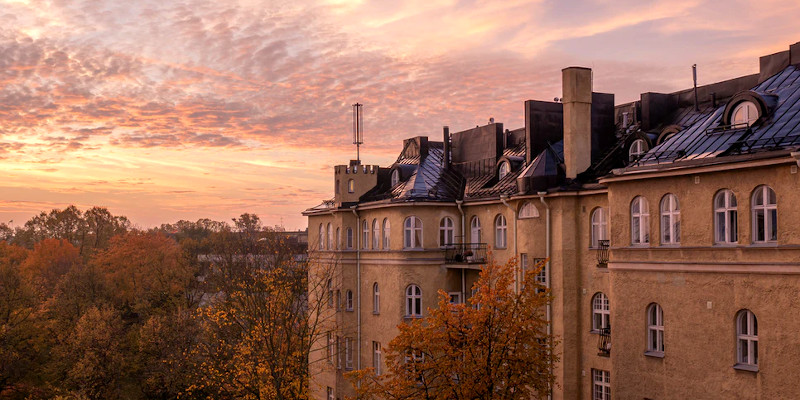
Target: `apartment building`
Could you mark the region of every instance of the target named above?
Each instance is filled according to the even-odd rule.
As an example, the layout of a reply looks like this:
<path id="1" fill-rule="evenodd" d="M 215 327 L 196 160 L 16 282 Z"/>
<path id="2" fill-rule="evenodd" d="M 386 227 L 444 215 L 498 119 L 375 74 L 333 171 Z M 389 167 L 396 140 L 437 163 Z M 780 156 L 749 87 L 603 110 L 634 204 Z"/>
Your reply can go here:
<path id="1" fill-rule="evenodd" d="M 553 299 L 550 312 L 553 333 L 561 339 L 554 399 L 800 398 L 793 384 L 800 373 L 800 340 L 796 336 L 800 318 L 795 318 L 800 288 L 800 202 L 800 42 L 788 50 L 760 58 L 760 73 L 673 93 L 643 93 L 639 101 L 615 106 L 613 94 L 593 93 L 591 69 L 572 67 L 562 70 L 563 98 L 556 102 L 529 100 L 524 103 L 525 127 L 509 131 L 500 122 L 452 133 L 444 126 L 440 142 L 421 136 L 404 140 L 397 161 L 389 166 L 363 165 L 356 161 L 334 167 L 334 198 L 307 210 L 310 256 L 336 271 L 328 284 L 328 319 L 333 322 L 313 354 L 309 369 L 317 398 L 335 399 L 353 395 L 352 387 L 342 374 L 352 369 L 383 366 L 382 350 L 406 320 L 425 317 L 426 307 L 435 307 L 439 288 L 448 292 L 452 302 L 465 302 L 489 251 L 499 261 L 519 257 L 518 277 L 539 258 L 551 259 L 539 278 L 551 288 Z"/>

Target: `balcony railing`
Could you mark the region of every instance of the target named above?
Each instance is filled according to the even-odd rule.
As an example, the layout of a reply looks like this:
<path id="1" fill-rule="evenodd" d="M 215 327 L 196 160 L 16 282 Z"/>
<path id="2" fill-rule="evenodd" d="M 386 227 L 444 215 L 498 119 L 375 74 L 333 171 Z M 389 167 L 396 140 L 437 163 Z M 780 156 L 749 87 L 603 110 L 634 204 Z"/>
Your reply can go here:
<path id="1" fill-rule="evenodd" d="M 603 328 L 599 330 L 598 347 L 598 355 L 600 356 L 609 357 L 611 349 L 611 339 L 610 328 Z"/>
<path id="2" fill-rule="evenodd" d="M 598 240 L 597 261 L 597 267 L 602 268 L 606 268 L 608 263 L 609 257 L 609 246 L 610 240 Z"/>
<path id="3" fill-rule="evenodd" d="M 486 263 L 487 257 L 487 243 L 457 243 L 445 247 L 445 262 L 451 264 L 475 264 Z"/>

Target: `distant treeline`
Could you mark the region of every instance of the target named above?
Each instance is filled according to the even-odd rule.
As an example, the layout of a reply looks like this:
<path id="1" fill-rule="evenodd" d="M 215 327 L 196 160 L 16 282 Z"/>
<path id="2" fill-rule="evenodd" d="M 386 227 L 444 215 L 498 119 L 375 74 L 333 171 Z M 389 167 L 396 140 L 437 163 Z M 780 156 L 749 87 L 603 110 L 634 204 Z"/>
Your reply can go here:
<path id="1" fill-rule="evenodd" d="M 298 254 L 304 251 L 278 230 L 263 227 L 257 216 L 247 213 L 229 223 L 202 219 L 195 222 L 183 221 L 147 230 L 134 229 L 126 217 L 112 215 L 107 209 L 96 207 L 82 212 L 74 206 L 42 213 L 16 228 L 0 223 L 0 399 L 69 399 L 276 398 L 305 398 L 308 389 L 307 362 L 311 344 L 317 334 L 319 322 L 308 320 L 315 306 L 308 303 L 308 265 Z"/>

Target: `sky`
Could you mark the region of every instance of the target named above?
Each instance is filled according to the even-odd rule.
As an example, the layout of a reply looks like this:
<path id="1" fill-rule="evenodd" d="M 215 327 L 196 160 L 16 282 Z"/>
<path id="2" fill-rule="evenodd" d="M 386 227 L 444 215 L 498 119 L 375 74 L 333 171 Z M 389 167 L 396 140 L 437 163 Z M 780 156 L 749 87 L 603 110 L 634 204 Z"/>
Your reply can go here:
<path id="1" fill-rule="evenodd" d="M 692 87 L 691 64 L 697 64 L 699 85 L 758 72 L 758 56 L 782 51 L 800 40 L 800 2 L 793 0 L 624 0 L 548 1 L 526 0 L 289 1 L 249 0 L 0 0 L 0 221 L 18 226 L 37 213 L 74 204 L 82 209 L 100 205 L 144 228 L 185 219 L 209 218 L 225 222 L 246 212 L 258 214 L 265 224 L 304 230 L 307 220 L 299 213 L 333 196 L 333 167 L 356 157 L 352 141 L 351 104 L 364 103 L 364 143 L 360 154 L 364 164 L 390 165 L 400 151 L 403 138 L 426 135 L 439 140 L 443 124 L 457 131 L 484 124 L 492 117 L 511 129 L 523 127 L 523 102 L 528 99 L 549 100 L 561 96 L 560 69 L 575 65 L 593 68 L 594 91 L 614 93 L 617 104 L 636 100 L 643 91 L 669 92 Z"/>

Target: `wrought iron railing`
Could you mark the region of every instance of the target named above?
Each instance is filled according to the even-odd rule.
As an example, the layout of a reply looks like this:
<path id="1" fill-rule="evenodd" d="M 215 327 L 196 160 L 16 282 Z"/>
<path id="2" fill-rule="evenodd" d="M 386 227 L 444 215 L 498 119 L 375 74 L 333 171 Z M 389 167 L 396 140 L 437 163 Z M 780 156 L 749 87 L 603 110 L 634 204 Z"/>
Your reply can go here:
<path id="1" fill-rule="evenodd" d="M 598 355 L 600 356 L 609 357 L 611 350 L 611 338 L 610 327 L 608 328 L 603 328 L 599 330 L 598 347 Z"/>
<path id="2" fill-rule="evenodd" d="M 487 243 L 456 243 L 445 247 L 445 262 L 452 264 L 456 264 L 460 263 L 469 264 L 486 263 L 487 257 Z"/>
<path id="3" fill-rule="evenodd" d="M 609 260 L 609 248 L 610 240 L 598 240 L 597 257 L 597 267 L 602 268 L 606 268 Z"/>

